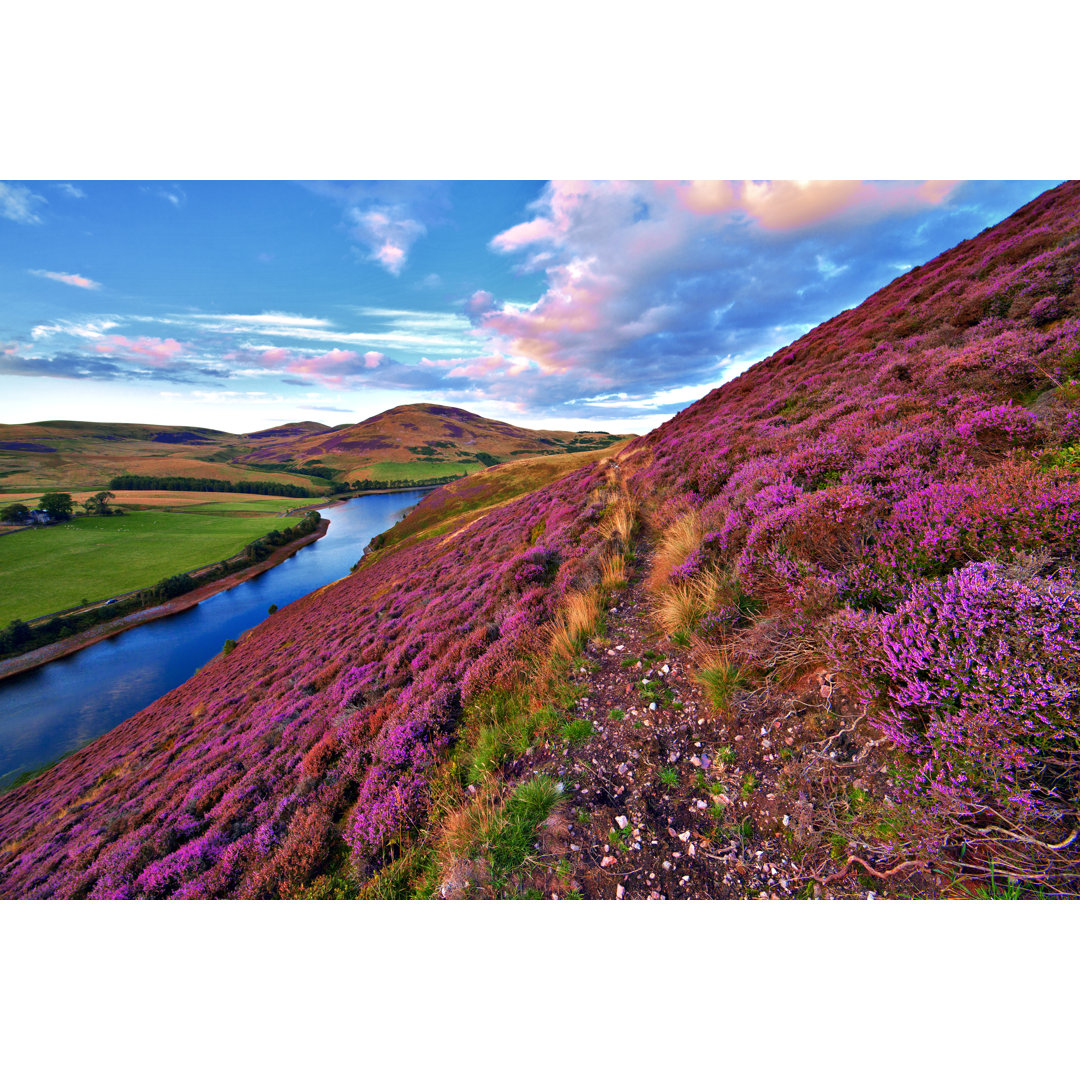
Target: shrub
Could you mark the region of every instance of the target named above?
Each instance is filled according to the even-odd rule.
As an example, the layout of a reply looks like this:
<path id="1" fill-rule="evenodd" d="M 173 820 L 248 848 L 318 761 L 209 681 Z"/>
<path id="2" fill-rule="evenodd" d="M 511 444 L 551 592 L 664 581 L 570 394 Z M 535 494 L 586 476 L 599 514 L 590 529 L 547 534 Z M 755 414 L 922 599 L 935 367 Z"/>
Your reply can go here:
<path id="1" fill-rule="evenodd" d="M 1017 581 L 995 563 L 975 563 L 955 571 L 943 582 L 916 583 L 896 613 L 879 619 L 879 646 L 866 667 L 876 689 L 883 729 L 916 763 L 905 781 L 904 794 L 915 810 L 930 849 L 939 849 L 959 826 L 976 822 L 1001 826 L 1005 832 L 1040 834 L 1075 810 L 1080 774 L 1080 732 L 1076 716 L 1080 701 L 1080 605 L 1074 579 Z"/>

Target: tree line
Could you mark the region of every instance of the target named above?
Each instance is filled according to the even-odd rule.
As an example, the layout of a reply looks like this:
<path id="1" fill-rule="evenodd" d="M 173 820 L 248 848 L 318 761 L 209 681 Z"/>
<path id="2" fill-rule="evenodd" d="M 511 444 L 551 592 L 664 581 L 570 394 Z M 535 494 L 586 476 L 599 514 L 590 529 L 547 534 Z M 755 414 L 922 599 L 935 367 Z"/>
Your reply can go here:
<path id="1" fill-rule="evenodd" d="M 110 487 L 125 490 L 172 490 L 218 492 L 270 495 L 294 498 L 311 498 L 313 493 L 304 487 L 272 481 L 232 481 L 179 476 L 148 476 L 132 474 L 127 474 L 111 478 Z"/>

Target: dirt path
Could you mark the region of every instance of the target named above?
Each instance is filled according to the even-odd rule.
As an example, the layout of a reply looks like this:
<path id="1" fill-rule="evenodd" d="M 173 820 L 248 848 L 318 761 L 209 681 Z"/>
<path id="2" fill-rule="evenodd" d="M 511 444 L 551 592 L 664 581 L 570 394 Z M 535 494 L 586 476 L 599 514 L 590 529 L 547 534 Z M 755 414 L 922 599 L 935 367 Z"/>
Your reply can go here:
<path id="1" fill-rule="evenodd" d="M 329 521 L 324 518 L 316 530 L 277 549 L 266 559 L 259 563 L 202 586 L 160 605 L 145 609 L 94 627 L 35 650 L 0 662 L 0 680 L 38 667 L 145 623 L 190 609 L 209 597 L 247 581 L 278 565 L 302 547 L 322 537 L 329 527 Z"/>
<path id="2" fill-rule="evenodd" d="M 567 784 L 568 798 L 543 843 L 544 852 L 560 858 L 556 870 L 539 872 L 535 885 L 549 895 L 612 899 L 770 898 L 785 899 L 811 895 L 866 897 L 867 893 L 852 874 L 822 889 L 802 866 L 795 834 L 806 823 L 807 807 L 783 767 L 799 755 L 798 717 L 781 715 L 752 692 L 739 694 L 724 712 L 709 705 L 688 669 L 689 653 L 666 644 L 648 617 L 649 599 L 640 583 L 644 560 L 639 558 L 632 583 L 612 602 L 603 636 L 590 642 L 572 680 L 584 693 L 570 713 L 571 720 L 592 723 L 593 734 L 581 723 L 582 742 L 568 746 L 565 741 L 518 764 L 517 775 L 556 774 Z"/>

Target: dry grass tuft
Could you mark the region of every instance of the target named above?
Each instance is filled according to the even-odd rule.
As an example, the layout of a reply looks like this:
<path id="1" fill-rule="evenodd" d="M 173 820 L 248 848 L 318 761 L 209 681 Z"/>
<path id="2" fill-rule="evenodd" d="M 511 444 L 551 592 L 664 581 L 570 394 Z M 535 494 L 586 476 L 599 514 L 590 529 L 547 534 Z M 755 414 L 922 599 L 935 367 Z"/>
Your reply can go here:
<path id="1" fill-rule="evenodd" d="M 625 557 L 621 551 L 616 552 L 603 556 L 600 561 L 601 579 L 601 586 L 605 589 L 612 589 L 624 586 L 627 581 Z"/>
<path id="2" fill-rule="evenodd" d="M 696 642 L 694 658 L 698 666 L 693 678 L 703 689 L 707 698 L 715 709 L 725 710 L 729 707 L 735 690 L 745 683 L 746 671 L 734 661 L 730 651 L 725 651 Z"/>
<path id="3" fill-rule="evenodd" d="M 705 615 L 715 610 L 726 593 L 728 583 L 721 571 L 711 568 L 699 574 L 688 582 L 664 586 L 654 593 L 652 608 L 652 617 L 659 627 L 669 636 L 683 632 L 690 633 Z"/>
<path id="4" fill-rule="evenodd" d="M 638 523 L 637 517 L 638 511 L 637 503 L 627 497 L 620 497 L 609 504 L 614 507 L 605 516 L 599 527 L 600 534 L 606 539 L 617 538 L 625 550 L 628 546 L 637 527 Z"/>
<path id="5" fill-rule="evenodd" d="M 568 660 L 576 654 L 599 623 L 602 615 L 602 600 L 599 588 L 584 592 L 571 592 L 566 595 L 551 630 L 551 647 L 554 655 Z"/>
<path id="6" fill-rule="evenodd" d="M 665 529 L 655 548 L 651 570 L 645 585 L 649 590 L 655 592 L 665 587 L 669 581 L 672 570 L 683 563 L 694 552 L 700 548 L 704 534 L 700 518 L 696 512 L 691 512 L 675 521 Z"/>

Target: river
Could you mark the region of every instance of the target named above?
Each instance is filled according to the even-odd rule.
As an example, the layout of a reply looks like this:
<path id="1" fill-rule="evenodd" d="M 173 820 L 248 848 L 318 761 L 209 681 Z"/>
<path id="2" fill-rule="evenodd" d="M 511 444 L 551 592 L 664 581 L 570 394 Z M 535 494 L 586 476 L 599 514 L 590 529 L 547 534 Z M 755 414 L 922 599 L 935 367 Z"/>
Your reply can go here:
<path id="1" fill-rule="evenodd" d="M 221 649 L 226 639 L 234 639 L 266 618 L 271 603 L 281 607 L 347 574 L 371 538 L 391 527 L 405 509 L 415 504 L 429 489 L 413 489 L 350 499 L 341 505 L 319 511 L 331 523 L 326 534 L 265 573 L 207 599 L 189 610 L 139 626 L 31 671 L 0 681 L 0 789 L 27 770 L 37 769 L 91 742 L 187 679 Z"/>

